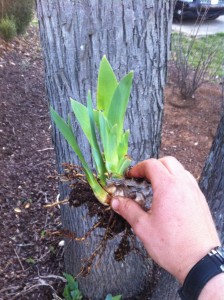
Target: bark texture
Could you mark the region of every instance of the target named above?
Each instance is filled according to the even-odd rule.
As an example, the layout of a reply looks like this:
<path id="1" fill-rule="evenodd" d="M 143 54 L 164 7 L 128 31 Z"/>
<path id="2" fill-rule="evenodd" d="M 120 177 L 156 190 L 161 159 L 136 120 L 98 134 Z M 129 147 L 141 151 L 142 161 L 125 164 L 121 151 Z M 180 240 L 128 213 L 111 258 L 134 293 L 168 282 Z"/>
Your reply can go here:
<path id="1" fill-rule="evenodd" d="M 150 300 L 163 300 L 161 299 L 168 300 L 180 300 L 180 298 L 177 292 L 180 286 L 179 282 L 171 275 L 167 272 L 164 269 L 163 271 L 162 269 L 160 278 L 155 290 Z"/>
<path id="2" fill-rule="evenodd" d="M 222 244 L 224 244 L 224 183 L 224 115 L 219 124 L 214 141 L 213 142 L 211 149 L 202 173 L 200 181 L 200 186 L 208 202 L 213 215 L 214 220 L 219 233 Z"/>
<path id="3" fill-rule="evenodd" d="M 119 79 L 130 70 L 134 70 L 134 83 L 126 119 L 126 128 L 130 128 L 131 132 L 129 153 L 135 162 L 151 157 L 157 157 L 160 144 L 161 125 L 163 112 L 163 88 L 165 83 L 167 59 L 169 48 L 169 35 L 172 19 L 173 1 L 155 0 L 106 0 L 37 0 L 37 8 L 46 74 L 46 84 L 49 102 L 64 119 L 71 112 L 69 96 L 85 104 L 88 89 L 90 89 L 94 99 L 97 77 L 97 72 L 101 58 L 105 53 Z M 149 293 L 147 291 L 151 281 L 152 265 L 151 260 L 134 253 L 127 256 L 124 262 L 119 263 L 114 260 L 113 253 L 120 237 L 111 241 L 99 263 L 86 278 L 79 278 L 80 288 L 84 295 L 94 300 L 104 299 L 108 293 L 117 294 L 122 294 L 123 299 L 147 299 Z M 82 259 L 89 256 L 94 250 L 103 232 L 99 230 L 84 243 L 78 243 L 71 240 L 67 241 L 65 249 L 65 257 L 66 271 L 75 275 L 80 271 Z M 62 207 L 62 221 L 64 227 L 82 236 L 97 221 L 86 217 L 86 211 L 82 208 L 74 208 L 67 206 Z M 69 162 L 78 163 L 77 158 L 53 125 L 53 138 L 55 146 L 59 172 L 63 162 Z M 76 122 L 72 120 L 77 139 L 87 161 L 92 164 L 89 147 L 87 142 Z M 68 189 L 61 184 L 60 192 L 63 199 L 67 195 Z"/>

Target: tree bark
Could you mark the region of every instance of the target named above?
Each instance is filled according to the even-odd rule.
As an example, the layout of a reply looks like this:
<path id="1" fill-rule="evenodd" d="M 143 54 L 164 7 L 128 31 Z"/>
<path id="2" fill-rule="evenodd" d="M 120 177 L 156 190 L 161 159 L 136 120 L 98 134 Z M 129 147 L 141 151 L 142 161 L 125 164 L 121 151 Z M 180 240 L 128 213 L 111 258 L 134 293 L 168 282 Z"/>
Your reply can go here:
<path id="1" fill-rule="evenodd" d="M 50 105 L 64 118 L 71 112 L 69 96 L 85 104 L 87 92 L 89 88 L 94 98 L 96 89 L 97 72 L 101 58 L 105 53 L 119 79 L 130 70 L 134 70 L 134 83 L 127 114 L 125 127 L 130 129 L 131 133 L 129 153 L 135 162 L 151 157 L 157 157 L 160 144 L 163 109 L 163 89 L 166 77 L 167 59 L 169 48 L 173 5 L 173 1 L 155 0 L 141 0 L 137 1 L 125 0 L 37 0 L 37 8 L 45 66 L 47 91 Z M 104 299 L 108 293 L 117 294 L 122 294 L 122 299 L 148 299 L 148 288 L 152 279 L 152 261 L 135 253 L 128 255 L 123 263 L 119 263 L 114 260 L 113 252 L 119 240 L 119 236 L 110 242 L 99 264 L 93 268 L 89 276 L 82 278 L 78 277 L 80 288 L 84 295 L 94 300 Z M 102 232 L 98 230 L 84 243 L 80 243 L 70 240 L 66 240 L 65 255 L 66 272 L 76 275 L 80 272 L 82 259 L 89 256 L 94 250 Z M 97 221 L 86 217 L 85 208 L 75 208 L 64 205 L 61 210 L 63 227 L 82 236 Z M 62 162 L 79 163 L 75 155 L 52 124 L 53 136 L 57 158 L 58 170 L 62 173 Z M 89 146 L 77 123 L 72 119 L 73 127 L 76 133 L 77 139 L 88 163 L 92 164 Z M 60 193 L 62 198 L 67 196 L 68 188 L 60 183 Z"/>
<path id="2" fill-rule="evenodd" d="M 156 287 L 150 300 L 162 300 L 160 299 L 169 300 L 179 300 L 180 298 L 177 292 L 180 286 L 179 282 L 170 274 L 167 271 L 163 270 L 162 269 L 159 281 Z"/>
<path id="3" fill-rule="evenodd" d="M 200 183 L 200 187 L 202 190 L 207 200 L 213 215 L 213 216 L 222 244 L 224 243 L 224 182 L 224 116 L 222 116 L 221 120 L 218 127 L 215 138 L 212 145 L 210 152 L 205 164 L 203 171 L 201 175 Z"/>

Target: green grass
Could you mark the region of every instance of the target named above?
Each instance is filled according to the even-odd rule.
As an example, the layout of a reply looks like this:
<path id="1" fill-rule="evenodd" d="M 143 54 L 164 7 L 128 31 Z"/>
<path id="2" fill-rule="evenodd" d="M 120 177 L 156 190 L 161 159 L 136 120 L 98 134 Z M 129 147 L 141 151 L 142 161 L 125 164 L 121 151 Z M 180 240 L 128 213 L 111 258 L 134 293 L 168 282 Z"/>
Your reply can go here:
<path id="1" fill-rule="evenodd" d="M 179 47 L 182 47 L 183 52 L 185 56 L 188 56 L 189 65 L 191 65 L 193 69 L 196 68 L 199 62 L 208 58 L 209 55 L 212 55 L 212 59 L 208 69 L 210 75 L 214 75 L 216 77 L 224 77 L 224 33 L 218 33 L 214 35 L 208 35 L 204 37 L 200 37 L 188 36 L 180 32 L 178 33 L 172 33 L 172 51 L 175 58 L 175 52 L 178 51 Z"/>

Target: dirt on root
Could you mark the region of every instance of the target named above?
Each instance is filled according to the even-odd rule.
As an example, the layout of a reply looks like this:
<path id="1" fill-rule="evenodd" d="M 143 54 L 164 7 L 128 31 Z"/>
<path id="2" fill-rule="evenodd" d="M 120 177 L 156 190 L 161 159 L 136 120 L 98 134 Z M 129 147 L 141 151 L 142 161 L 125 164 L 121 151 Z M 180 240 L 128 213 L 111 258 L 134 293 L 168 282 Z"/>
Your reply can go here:
<path id="1" fill-rule="evenodd" d="M 63 261 L 63 248 L 61 244 L 61 237 L 53 234 L 61 229 L 59 206 L 48 208 L 44 207 L 55 202 L 58 195 L 55 157 L 51 139 L 50 122 L 44 84 L 44 69 L 39 42 L 37 27 L 30 27 L 27 33 L 23 37 L 17 38 L 10 43 L 6 43 L 0 39 L 0 181 L 0 220 L 1 224 L 0 239 L 1 243 L 0 252 L 0 299 L 25 299 L 51 300 L 54 294 L 60 295 L 64 285 L 62 274 L 64 270 Z M 188 170 L 192 172 L 197 179 L 199 177 L 212 142 L 220 117 L 221 97 L 221 86 L 217 83 L 203 85 L 190 102 L 183 102 L 171 77 L 168 81 L 165 94 L 165 111 L 162 135 L 161 156 L 172 155 L 178 158 Z"/>
<path id="2" fill-rule="evenodd" d="M 73 164 L 65 163 L 63 165 L 64 169 L 64 173 L 60 180 L 69 183 L 71 190 L 68 199 L 70 206 L 76 207 L 85 206 L 88 212 L 88 217 L 93 218 L 96 220 L 95 224 L 81 237 L 77 237 L 75 232 L 65 229 L 60 230 L 61 237 L 62 236 L 72 240 L 84 242 L 89 236 L 94 235 L 95 230 L 98 228 L 103 228 L 104 230 L 102 237 L 89 257 L 82 261 L 82 267 L 79 274 L 84 277 L 88 275 L 91 271 L 93 263 L 96 263 L 96 257 L 99 262 L 104 252 L 109 241 L 119 234 L 122 237 L 120 241 L 113 250 L 114 258 L 117 261 L 124 261 L 126 256 L 132 251 L 137 252 L 141 255 L 144 256 L 144 255 L 137 245 L 134 234 L 129 224 L 118 214 L 113 211 L 110 206 L 99 203 L 99 202 L 93 193 L 87 181 L 82 168 Z M 150 204 L 146 207 L 146 202 L 143 201 L 143 193 L 147 188 L 147 194 L 144 195 L 144 200 L 150 196 L 153 196 L 148 191 L 150 184 L 142 179 L 135 180 L 128 178 L 117 180 L 116 183 L 112 180 L 106 183 L 108 188 L 113 186 L 113 193 L 121 193 L 126 197 L 131 198 L 136 201 L 147 211 Z"/>
<path id="3" fill-rule="evenodd" d="M 93 194 L 90 188 L 86 183 L 82 183 L 78 182 L 71 192 L 69 198 L 69 204 L 76 207 L 84 205 L 88 208 L 89 217 L 96 217 L 97 219 L 96 223 L 89 229 L 82 238 L 76 238 L 75 234 L 67 230 L 61 230 L 61 235 L 69 238 L 75 240 L 86 240 L 90 235 L 94 234 L 96 228 L 104 228 L 104 233 L 101 240 L 93 252 L 83 263 L 82 269 L 80 271 L 80 275 L 84 277 L 88 275 L 91 271 L 91 269 L 96 257 L 100 260 L 106 248 L 108 241 L 114 238 L 117 234 L 121 234 L 122 237 L 120 242 L 114 250 L 114 259 L 117 261 L 124 261 L 126 255 L 127 255 L 132 251 L 137 251 L 134 241 L 134 234 L 130 226 L 122 217 L 117 214 L 111 209 L 103 204 L 99 204 L 97 200 Z M 79 196 L 82 195 L 82 198 Z"/>

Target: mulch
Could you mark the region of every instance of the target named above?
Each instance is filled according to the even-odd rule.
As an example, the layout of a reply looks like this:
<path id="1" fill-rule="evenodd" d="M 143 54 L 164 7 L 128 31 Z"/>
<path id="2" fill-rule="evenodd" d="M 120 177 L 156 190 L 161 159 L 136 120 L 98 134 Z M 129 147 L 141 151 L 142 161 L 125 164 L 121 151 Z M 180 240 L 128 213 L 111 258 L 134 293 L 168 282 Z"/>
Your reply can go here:
<path id="1" fill-rule="evenodd" d="M 37 28 L 31 27 L 25 36 L 15 39 L 12 43 L 7 44 L 0 40 L 0 78 L 1 82 L 0 89 L 0 150 L 0 216 L 1 224 L 0 239 L 1 243 L 0 252 L 0 299 L 52 299 L 52 287 L 58 289 L 63 282 L 61 278 L 54 277 L 55 275 L 62 276 L 63 266 L 63 249 L 58 245 L 61 238 L 47 233 L 56 231 L 60 225 L 60 212 L 58 208 L 46 209 L 45 205 L 55 202 L 58 195 L 55 157 L 51 139 L 50 122 L 44 84 L 44 69 L 38 35 Z M 33 286 L 32 291 L 26 295 L 20 292 Z"/>

